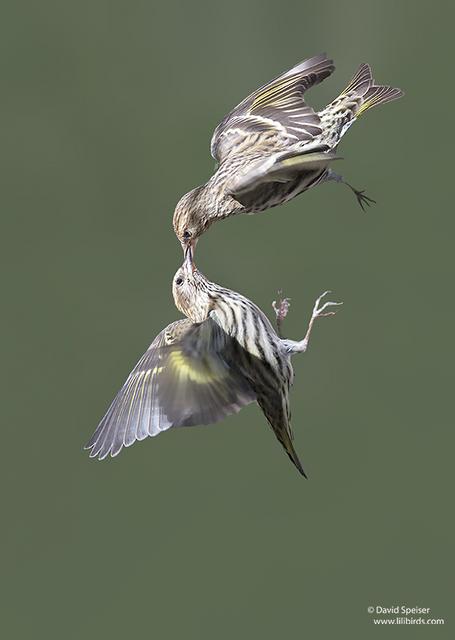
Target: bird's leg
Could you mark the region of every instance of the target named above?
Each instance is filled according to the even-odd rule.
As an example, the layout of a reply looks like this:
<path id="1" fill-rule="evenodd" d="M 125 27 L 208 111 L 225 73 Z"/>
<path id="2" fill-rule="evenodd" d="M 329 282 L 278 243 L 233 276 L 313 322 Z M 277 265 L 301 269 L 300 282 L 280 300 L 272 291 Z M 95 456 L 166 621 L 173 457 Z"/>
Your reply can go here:
<path id="1" fill-rule="evenodd" d="M 326 291 L 318 297 L 314 305 L 312 313 L 306 334 L 302 341 L 282 340 L 283 344 L 289 353 L 305 352 L 307 350 L 310 337 L 314 322 L 317 318 L 335 315 L 336 311 L 326 311 L 329 307 L 344 304 L 341 302 L 326 302 L 319 306 L 321 301 L 330 291 Z"/>
<path id="2" fill-rule="evenodd" d="M 364 190 L 358 190 L 344 180 L 343 176 L 342 176 L 329 169 L 327 173 L 326 181 L 333 181 L 344 184 L 352 190 L 356 197 L 359 204 L 363 211 L 365 211 L 365 206 L 369 206 L 376 203 L 376 201 L 366 195 L 365 194 Z"/>
<path id="3" fill-rule="evenodd" d="M 281 339 L 282 335 L 281 329 L 282 323 L 289 311 L 290 305 L 290 298 L 282 298 L 282 290 L 278 290 L 278 301 L 273 300 L 272 305 L 276 315 L 276 322 L 278 335 Z"/>

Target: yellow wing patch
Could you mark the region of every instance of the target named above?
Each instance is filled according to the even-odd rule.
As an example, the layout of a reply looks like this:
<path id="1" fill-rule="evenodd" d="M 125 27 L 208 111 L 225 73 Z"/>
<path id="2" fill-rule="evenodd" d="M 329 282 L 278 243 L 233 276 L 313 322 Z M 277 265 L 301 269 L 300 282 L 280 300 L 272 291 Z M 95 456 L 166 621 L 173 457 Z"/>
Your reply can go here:
<path id="1" fill-rule="evenodd" d="M 169 366 L 171 367 L 177 372 L 179 376 L 188 378 L 189 380 L 198 384 L 206 384 L 221 380 L 224 376 L 224 370 L 218 365 L 215 370 L 212 362 L 210 367 L 204 358 L 196 368 L 195 362 L 185 357 L 184 352 L 175 350 L 169 355 Z"/>

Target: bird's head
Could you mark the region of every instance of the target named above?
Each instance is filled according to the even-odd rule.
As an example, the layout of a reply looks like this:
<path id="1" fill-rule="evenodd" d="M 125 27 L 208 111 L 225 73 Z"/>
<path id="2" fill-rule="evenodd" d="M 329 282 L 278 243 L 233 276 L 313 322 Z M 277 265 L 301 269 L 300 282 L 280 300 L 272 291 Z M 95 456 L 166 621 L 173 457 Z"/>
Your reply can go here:
<path id="1" fill-rule="evenodd" d="M 173 225 L 175 233 L 181 244 L 184 253 L 189 246 L 194 251 L 198 239 L 208 226 L 209 222 L 201 196 L 204 187 L 198 187 L 182 197 L 176 206 L 173 218 Z"/>
<path id="2" fill-rule="evenodd" d="M 185 251 L 185 258 L 183 263 L 174 276 L 172 290 L 175 303 L 178 309 L 187 317 L 194 322 L 202 322 L 207 319 L 210 312 L 213 308 L 213 302 L 209 294 L 210 284 L 207 280 L 197 269 L 193 259 L 192 249 L 189 245 Z"/>

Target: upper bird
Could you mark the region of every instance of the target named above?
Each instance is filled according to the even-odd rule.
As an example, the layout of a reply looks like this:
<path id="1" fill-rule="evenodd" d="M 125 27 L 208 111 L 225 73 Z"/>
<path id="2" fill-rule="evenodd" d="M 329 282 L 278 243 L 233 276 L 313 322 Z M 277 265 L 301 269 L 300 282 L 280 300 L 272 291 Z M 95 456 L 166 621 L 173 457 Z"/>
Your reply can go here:
<path id="1" fill-rule="evenodd" d="M 358 117 L 371 107 L 392 101 L 404 95 L 400 89 L 375 84 L 369 65 L 361 64 L 355 75 L 338 97 L 320 112 L 315 112 L 304 100 L 305 91 L 318 84 L 334 71 L 334 62 L 322 54 L 303 61 L 252 93 L 230 112 L 216 128 L 211 141 L 211 153 L 219 166 L 207 183 L 194 189 L 181 198 L 176 207 L 173 220 L 174 230 L 184 249 L 189 245 L 194 249 L 197 239 L 216 220 L 240 213 L 256 213 L 284 203 L 317 184 L 330 180 L 344 182 L 343 178 L 328 167 L 336 157 L 336 149 L 343 135 Z M 374 202 L 361 191 L 346 183 L 353 191 L 361 206 Z"/>
<path id="2" fill-rule="evenodd" d="M 215 423 L 228 415 L 239 411 L 243 406 L 256 401 L 291 460 L 300 472 L 306 475 L 293 445 L 290 423 L 289 390 L 293 380 L 292 354 L 306 351 L 312 327 L 316 318 L 334 314 L 328 308 L 339 303 L 327 302 L 320 305 L 321 295 L 316 302 L 304 340 L 294 341 L 280 338 L 263 312 L 244 296 L 211 282 L 196 269 L 189 249 L 183 263 L 173 279 L 173 293 L 176 306 L 188 318 L 171 324 L 158 335 L 140 360 L 115 398 L 86 447 L 90 450 L 90 456 L 102 459 L 109 455 L 116 456 L 123 447 L 173 427 Z"/>

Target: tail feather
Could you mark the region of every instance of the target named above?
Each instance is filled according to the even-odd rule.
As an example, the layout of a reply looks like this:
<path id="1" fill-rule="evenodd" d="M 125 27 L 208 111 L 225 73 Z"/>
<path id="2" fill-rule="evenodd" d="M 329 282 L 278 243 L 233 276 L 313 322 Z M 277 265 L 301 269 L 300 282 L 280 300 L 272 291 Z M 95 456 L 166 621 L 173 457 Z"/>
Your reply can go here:
<path id="1" fill-rule="evenodd" d="M 298 456 L 295 450 L 292 442 L 291 435 L 288 431 L 281 432 L 281 433 L 274 428 L 275 434 L 285 450 L 288 456 L 299 472 L 306 478 L 308 477 Z"/>
<path id="2" fill-rule="evenodd" d="M 376 86 L 372 85 L 368 90 L 365 96 L 364 101 L 357 113 L 357 117 L 358 117 L 367 110 L 373 107 L 390 102 L 399 98 L 404 95 L 401 89 L 388 86 Z"/>
<path id="3" fill-rule="evenodd" d="M 343 96 L 350 93 L 354 93 L 360 96 L 364 96 L 370 87 L 374 84 L 374 80 L 372 74 L 370 66 L 366 63 L 362 63 L 354 75 L 351 79 L 348 85 L 342 93 Z"/>
<path id="4" fill-rule="evenodd" d="M 291 446 L 290 448 L 286 447 L 286 453 L 301 475 L 308 479 L 308 477 L 299 458 L 292 445 Z"/>
<path id="5" fill-rule="evenodd" d="M 355 115 L 358 117 L 367 110 L 375 106 L 386 103 L 399 98 L 404 95 L 402 90 L 390 86 L 376 85 L 372 75 L 371 69 L 368 64 L 364 63 L 359 66 L 357 71 L 344 91 L 341 95 L 352 95 L 357 98 L 361 98 L 359 108 Z"/>

